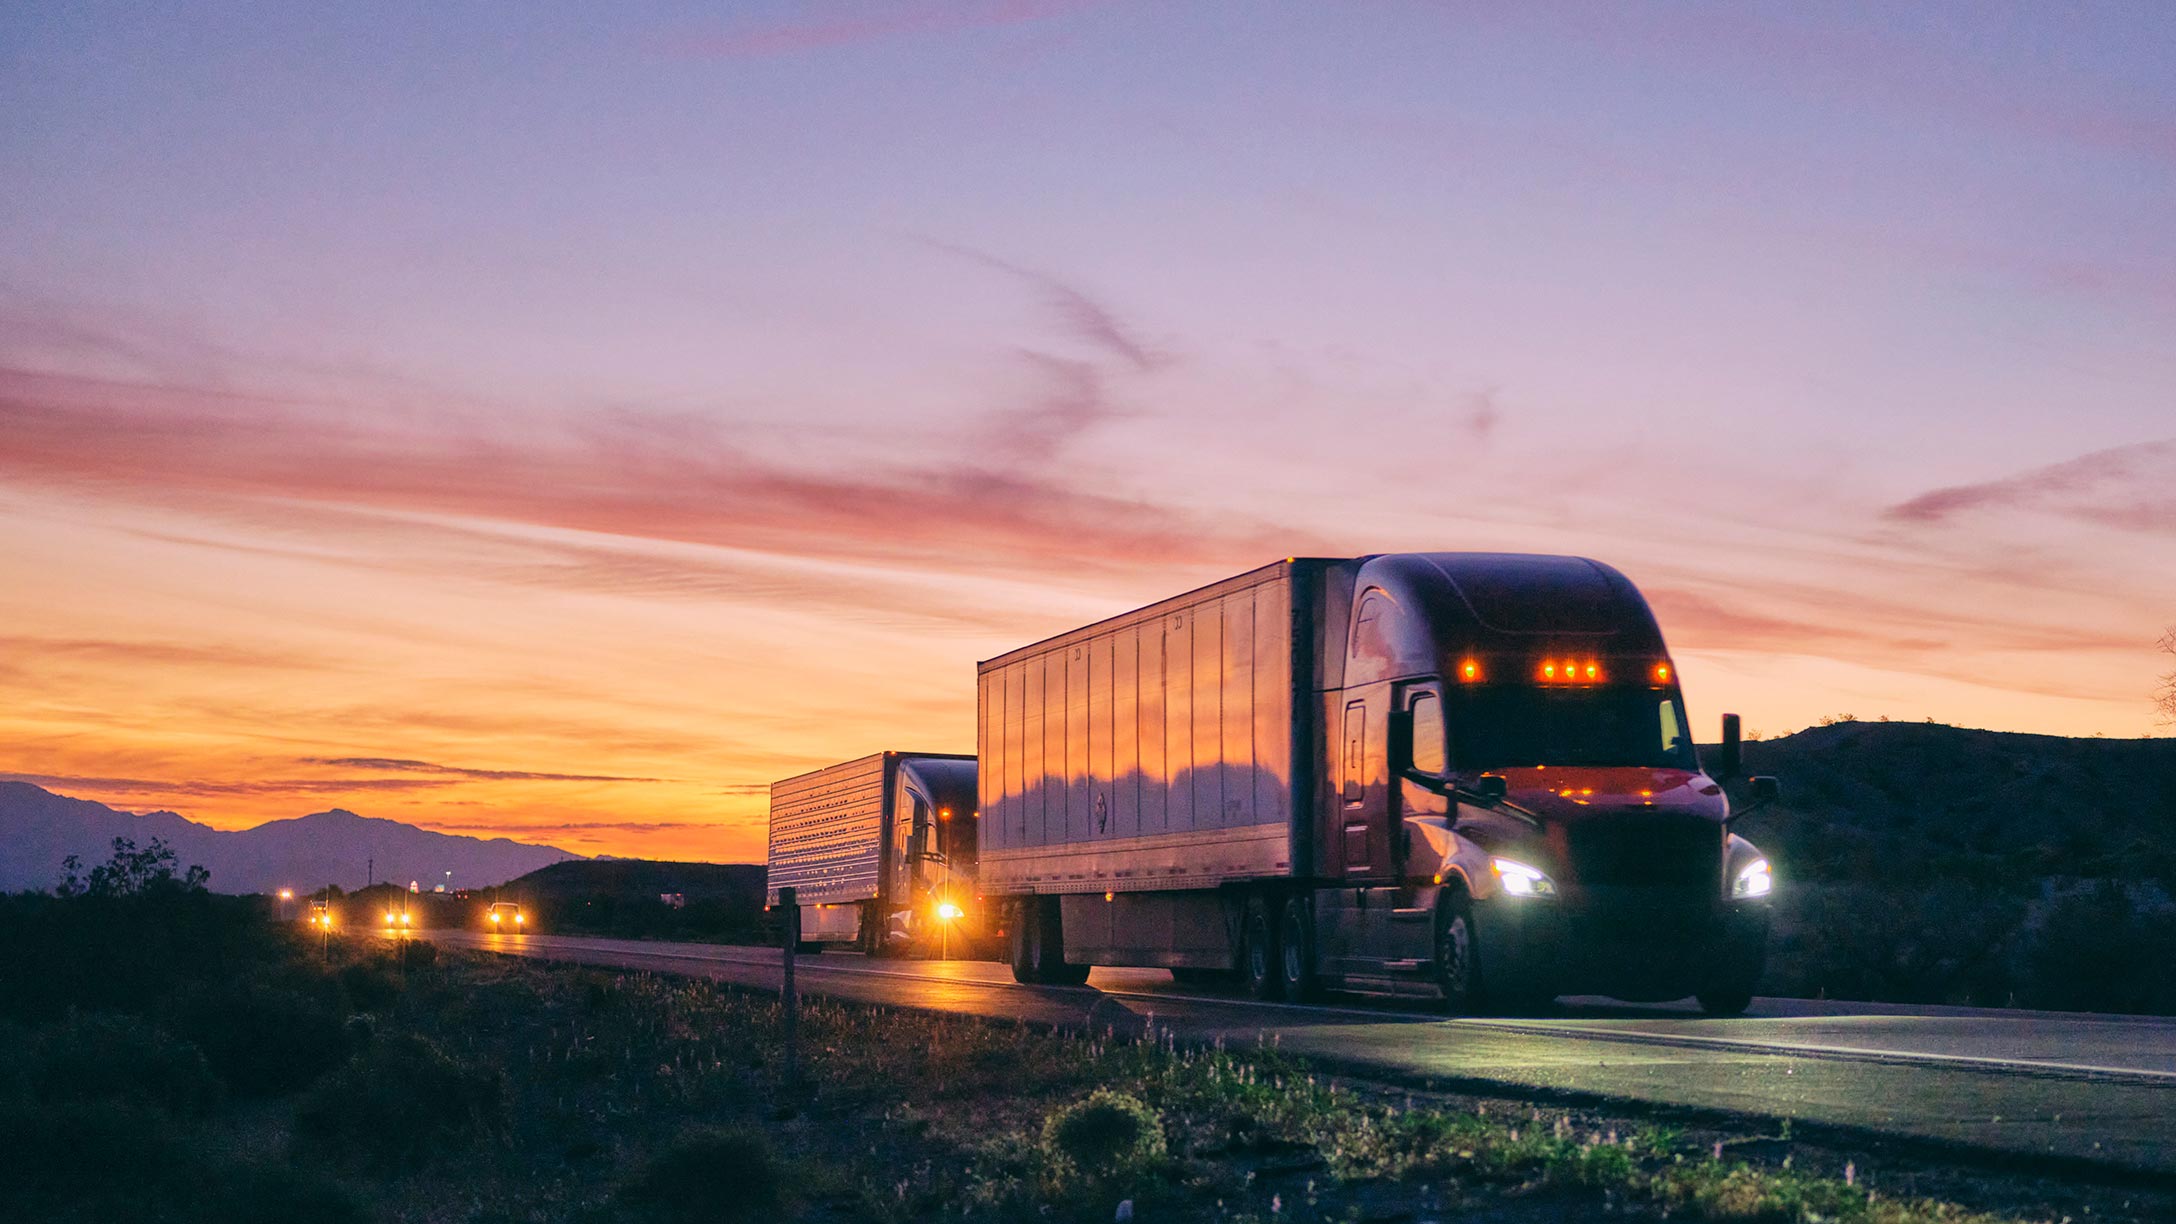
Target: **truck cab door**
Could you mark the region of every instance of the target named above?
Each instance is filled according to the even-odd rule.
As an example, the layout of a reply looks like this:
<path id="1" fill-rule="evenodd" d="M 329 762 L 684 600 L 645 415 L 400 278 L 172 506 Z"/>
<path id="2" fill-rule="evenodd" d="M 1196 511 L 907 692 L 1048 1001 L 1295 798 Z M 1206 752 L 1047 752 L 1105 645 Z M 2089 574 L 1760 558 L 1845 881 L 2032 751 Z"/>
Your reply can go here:
<path id="1" fill-rule="evenodd" d="M 1359 887 L 1389 883 L 1394 877 L 1387 762 L 1388 704 L 1383 695 L 1347 702 L 1343 718 L 1338 806 L 1342 876 L 1346 886 Z"/>
<path id="2" fill-rule="evenodd" d="M 1396 882 L 1382 907 L 1375 945 L 1392 961 L 1426 961 L 1433 957 L 1435 877 L 1439 864 L 1429 836 L 1412 823 L 1423 818 L 1450 816 L 1451 802 L 1433 783 L 1449 775 L 1448 748 L 1440 683 L 1432 679 L 1398 685 L 1395 699 L 1397 711 L 1390 748 L 1392 844 Z"/>

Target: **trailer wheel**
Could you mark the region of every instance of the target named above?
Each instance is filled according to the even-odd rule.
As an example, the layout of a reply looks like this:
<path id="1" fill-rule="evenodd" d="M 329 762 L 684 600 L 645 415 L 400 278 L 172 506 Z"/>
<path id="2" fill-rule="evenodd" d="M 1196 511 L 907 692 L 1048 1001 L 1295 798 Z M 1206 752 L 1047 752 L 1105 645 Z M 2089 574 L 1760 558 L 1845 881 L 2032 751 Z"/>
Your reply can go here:
<path id="1" fill-rule="evenodd" d="M 1286 998 L 1297 1001 L 1310 1001 L 1320 996 L 1320 984 L 1316 973 L 1314 927 L 1311 905 L 1304 896 L 1292 896 L 1283 903 L 1279 934 L 1281 990 Z"/>
<path id="2" fill-rule="evenodd" d="M 1727 1017 L 1740 1015 L 1747 1010 L 1753 997 L 1752 989 L 1745 987 L 1729 986 L 1711 989 L 1697 994 L 1696 999 L 1703 1013 L 1712 1016 Z"/>
<path id="3" fill-rule="evenodd" d="M 1267 899 L 1256 897 L 1248 900 L 1242 917 L 1240 957 L 1240 974 L 1247 996 L 1261 1000 L 1276 1000 L 1282 996 L 1283 984 L 1276 934 Z"/>
<path id="4" fill-rule="evenodd" d="M 1009 917 L 1009 944 L 1011 968 L 1016 981 L 1023 984 L 1033 984 L 1037 981 L 1036 966 L 1036 926 L 1032 901 L 1018 903 Z"/>
<path id="5" fill-rule="evenodd" d="M 1036 942 L 1038 980 L 1046 984 L 1059 985 L 1080 985 L 1086 982 L 1091 968 L 1087 964 L 1073 965 L 1065 959 L 1062 919 L 1061 899 L 1055 896 L 1037 898 L 1032 904 L 1036 910 L 1038 935 Z"/>
<path id="6" fill-rule="evenodd" d="M 1058 898 L 1037 896 L 1021 901 L 1012 926 L 1011 959 L 1015 980 L 1024 984 L 1077 985 L 1085 983 L 1090 971 L 1090 966 L 1069 964 L 1064 960 L 1061 918 Z"/>
<path id="7" fill-rule="evenodd" d="M 1454 1014 L 1472 1014 L 1479 1010 L 1483 998 L 1470 900 L 1462 891 L 1446 889 L 1439 896 L 1437 911 L 1434 976 L 1442 994 L 1444 1009 Z"/>

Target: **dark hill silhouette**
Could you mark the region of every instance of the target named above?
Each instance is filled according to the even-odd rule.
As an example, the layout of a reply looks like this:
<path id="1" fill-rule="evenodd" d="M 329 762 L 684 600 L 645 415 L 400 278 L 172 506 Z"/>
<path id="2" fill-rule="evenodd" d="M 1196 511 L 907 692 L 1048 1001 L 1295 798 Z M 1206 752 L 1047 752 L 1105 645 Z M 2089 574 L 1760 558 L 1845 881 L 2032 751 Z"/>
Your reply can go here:
<path id="1" fill-rule="evenodd" d="M 2084 1011 L 2176 1012 L 2176 906 L 2176 739 L 2082 739 L 1982 731 L 1935 724 L 1843 722 L 1745 746 L 1747 772 L 1774 774 L 1782 782 L 1783 802 L 1745 818 L 1738 827 L 1777 863 L 1777 927 L 1764 989 L 1777 994 L 1891 1001 L 2032 1005 Z"/>
<path id="2" fill-rule="evenodd" d="M 758 864 L 723 864 L 622 859 L 599 859 L 558 863 L 535 871 L 490 893 L 536 909 L 539 930 L 656 938 L 705 939 L 732 942 L 770 942 L 773 936 L 765 921 L 765 867 Z M 660 897 L 674 893 L 682 904 L 670 906 Z"/>
<path id="3" fill-rule="evenodd" d="M 764 902 L 766 870 L 762 864 L 725 864 L 636 859 L 601 858 L 555 863 L 508 882 L 501 891 L 542 901 L 612 896 L 657 903 L 661 894 L 680 894 L 689 905 L 701 901 L 726 901 L 761 908 Z"/>
<path id="4" fill-rule="evenodd" d="M 2070 738 L 1977 730 L 1925 723 L 1842 722 L 1745 745 L 1746 772 L 1776 775 L 1784 793 L 1776 807 L 1747 817 L 1740 827 L 1800 880 L 1882 882 L 1920 879 L 1929 874 L 1990 884 L 2022 884 L 2053 877 L 2169 882 L 2176 873 L 2176 739 Z"/>
<path id="5" fill-rule="evenodd" d="M 49 889 L 59 880 L 64 858 L 73 853 L 87 866 L 107 861 L 115 837 L 129 838 L 141 846 L 158 837 L 172 847 L 180 865 L 201 864 L 211 871 L 210 888 L 227 893 L 269 892 L 285 886 L 308 892 L 329 883 L 351 890 L 366 884 L 372 859 L 378 880 L 417 881 L 426 890 L 445 881 L 449 869 L 456 887 L 500 882 L 575 855 L 555 847 L 445 834 L 338 809 L 236 831 L 217 830 L 166 811 L 139 815 L 56 794 L 24 782 L 0 781 L 0 892 Z"/>

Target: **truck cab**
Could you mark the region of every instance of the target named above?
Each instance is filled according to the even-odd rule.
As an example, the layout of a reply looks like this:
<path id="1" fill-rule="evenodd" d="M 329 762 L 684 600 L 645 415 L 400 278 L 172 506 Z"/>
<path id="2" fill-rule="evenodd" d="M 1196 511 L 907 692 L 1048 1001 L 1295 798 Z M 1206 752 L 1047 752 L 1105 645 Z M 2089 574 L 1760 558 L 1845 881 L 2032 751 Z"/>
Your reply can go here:
<path id="1" fill-rule="evenodd" d="M 1582 558 L 1486 554 L 1400 554 L 1366 559 L 1352 576 L 1349 632 L 1324 642 L 1323 769 L 1317 835 L 1312 913 L 1286 924 L 1283 975 L 1298 992 L 1324 981 L 1367 987 L 1432 982 L 1456 1008 L 1537 1005 L 1564 993 L 1593 993 L 1637 1001 L 1695 996 L 1711 1014 L 1743 1011 L 1761 970 L 1774 875 L 1756 847 L 1730 830 L 1734 817 L 1720 783 L 1736 770 L 1735 720 L 1726 720 L 1722 760 L 1705 767 L 1694 745 L 1675 669 L 1645 600 L 1617 570 Z M 1757 779 L 1756 793 L 1772 794 L 1773 780 Z"/>

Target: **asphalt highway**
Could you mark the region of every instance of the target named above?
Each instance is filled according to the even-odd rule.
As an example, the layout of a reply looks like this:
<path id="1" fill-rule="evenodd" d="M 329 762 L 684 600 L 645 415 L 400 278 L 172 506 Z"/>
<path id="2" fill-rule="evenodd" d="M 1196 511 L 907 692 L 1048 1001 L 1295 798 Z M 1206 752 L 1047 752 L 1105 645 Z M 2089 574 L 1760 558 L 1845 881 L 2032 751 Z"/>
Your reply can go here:
<path id="1" fill-rule="evenodd" d="M 1341 995 L 1321 1005 L 1265 1004 L 1177 985 L 1161 970 L 1097 969 L 1085 987 L 1021 987 L 1003 964 L 881 960 L 836 953 L 796 958 L 799 989 L 833 998 L 1087 1029 L 1170 1033 L 1183 1042 L 1268 1043 L 1357 1077 L 1466 1090 L 1563 1093 L 1737 1114 L 2176 1176 L 2176 1020 L 2059 1013 L 1760 999 L 1745 1017 L 1714 1020 L 1688 1007 L 1634 1006 L 1571 998 L 1545 1017 L 1444 1018 L 1419 1001 Z M 776 990 L 781 953 L 762 948 L 441 930 L 427 936 L 443 944 L 566 961 L 699 976 Z"/>

